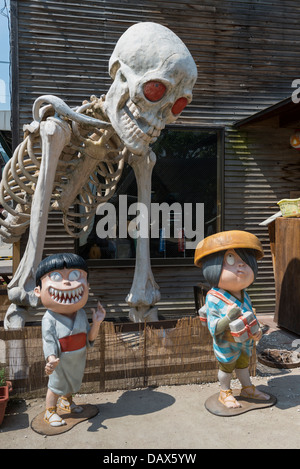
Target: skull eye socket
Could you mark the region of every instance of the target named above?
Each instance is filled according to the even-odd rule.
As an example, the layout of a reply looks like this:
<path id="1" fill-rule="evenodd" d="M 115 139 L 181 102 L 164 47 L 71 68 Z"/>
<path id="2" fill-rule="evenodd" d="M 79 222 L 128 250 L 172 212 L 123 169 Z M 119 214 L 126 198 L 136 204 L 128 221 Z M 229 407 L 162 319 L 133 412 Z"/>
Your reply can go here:
<path id="1" fill-rule="evenodd" d="M 181 113 L 188 103 L 187 99 L 185 97 L 181 97 L 175 102 L 172 108 L 172 113 L 175 115 L 177 115 Z"/>
<path id="2" fill-rule="evenodd" d="M 143 88 L 144 95 L 149 101 L 154 102 L 159 101 L 164 95 L 166 91 L 166 86 L 162 83 L 158 81 L 150 81 L 146 83 L 145 84 Z"/>

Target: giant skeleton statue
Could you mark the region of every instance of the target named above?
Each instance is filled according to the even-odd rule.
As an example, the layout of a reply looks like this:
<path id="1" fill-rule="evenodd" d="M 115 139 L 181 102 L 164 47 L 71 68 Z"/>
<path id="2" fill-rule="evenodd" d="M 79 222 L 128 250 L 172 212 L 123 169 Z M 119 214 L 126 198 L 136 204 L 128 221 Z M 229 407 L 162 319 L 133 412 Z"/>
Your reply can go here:
<path id="1" fill-rule="evenodd" d="M 109 62 L 109 72 L 113 82 L 106 95 L 99 98 L 93 96 L 79 107 L 72 109 L 58 97 L 47 95 L 39 97 L 33 105 L 33 123 L 24 126 L 24 138 L 5 167 L 0 188 L 0 200 L 7 218 L 0 221 L 0 235 L 5 243 L 16 243 L 29 226 L 29 235 L 25 251 L 18 267 L 8 287 L 9 307 L 6 313 L 4 324 L 6 329 L 22 328 L 39 304 L 33 292 L 35 285 L 35 271 L 42 257 L 49 211 L 57 210 L 63 214 L 63 221 L 66 231 L 74 237 L 80 237 L 86 233 L 94 218 L 98 206 L 108 201 L 114 195 L 125 162 L 132 166 L 136 177 L 138 192 L 138 202 L 145 204 L 150 214 L 151 176 L 156 157 L 150 147 L 166 124 L 173 123 L 192 98 L 192 90 L 197 77 L 196 65 L 189 51 L 180 39 L 171 30 L 159 24 L 147 22 L 133 25 L 118 40 Z M 130 308 L 129 317 L 135 322 L 158 320 L 156 305 L 160 298 L 159 288 L 155 281 L 151 270 L 148 237 L 138 237 L 137 242 L 135 271 L 131 289 L 126 299 Z"/>

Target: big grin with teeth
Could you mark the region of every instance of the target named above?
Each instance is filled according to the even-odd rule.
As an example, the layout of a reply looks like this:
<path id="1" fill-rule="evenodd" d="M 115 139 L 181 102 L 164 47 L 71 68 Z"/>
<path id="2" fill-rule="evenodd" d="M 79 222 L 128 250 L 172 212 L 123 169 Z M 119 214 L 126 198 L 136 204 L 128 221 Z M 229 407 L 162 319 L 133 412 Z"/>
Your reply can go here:
<path id="1" fill-rule="evenodd" d="M 49 292 L 52 299 L 53 300 L 61 304 L 73 304 L 79 302 L 82 298 L 83 293 L 84 291 L 83 286 L 78 287 L 78 288 L 70 290 L 59 290 L 52 287 L 49 288 Z"/>

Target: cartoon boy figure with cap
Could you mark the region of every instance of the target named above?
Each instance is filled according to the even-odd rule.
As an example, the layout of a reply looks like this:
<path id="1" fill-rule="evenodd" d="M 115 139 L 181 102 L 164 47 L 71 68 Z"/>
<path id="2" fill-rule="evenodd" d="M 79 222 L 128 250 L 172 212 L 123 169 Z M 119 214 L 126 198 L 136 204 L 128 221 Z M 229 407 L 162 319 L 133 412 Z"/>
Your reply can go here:
<path id="1" fill-rule="evenodd" d="M 91 327 L 83 308 L 87 301 L 89 292 L 88 277 L 88 269 L 84 259 L 74 253 L 62 253 L 50 256 L 42 260 L 37 269 L 35 295 L 40 298 L 43 305 L 47 309 L 42 320 L 42 329 L 43 349 L 46 361 L 45 371 L 49 378 L 46 399 L 46 408 L 44 420 L 52 426 L 57 427 L 67 424 L 57 413 L 57 406 L 65 412 L 70 412 L 80 413 L 83 409 L 72 401 L 72 394 L 78 392 L 82 382 L 86 360 L 86 348 L 92 345 L 98 334 L 99 328 L 106 315 L 105 310 L 99 302 L 97 308 L 92 310 L 93 318 Z"/>
<path id="2" fill-rule="evenodd" d="M 257 260 L 263 257 L 264 253 L 260 242 L 256 236 L 248 232 L 235 230 L 216 233 L 202 240 L 197 246 L 194 259 L 195 265 L 202 268 L 203 276 L 211 288 L 206 297 L 205 305 L 207 317 L 207 326 L 213 338 L 213 344 L 214 352 L 219 364 L 218 376 L 221 388 L 218 400 L 228 408 L 234 408 L 241 407 L 240 403 L 234 397 L 230 386 L 233 370 L 241 383 L 242 387 L 240 395 L 249 399 L 269 400 L 270 396 L 258 390 L 251 382 L 249 368 L 249 361 L 255 341 L 259 341 L 262 335 L 261 329 L 243 342 L 236 342 L 230 331 L 229 324 L 244 314 L 252 310 L 251 300 L 245 289 L 253 283 L 256 277 L 258 268 Z"/>

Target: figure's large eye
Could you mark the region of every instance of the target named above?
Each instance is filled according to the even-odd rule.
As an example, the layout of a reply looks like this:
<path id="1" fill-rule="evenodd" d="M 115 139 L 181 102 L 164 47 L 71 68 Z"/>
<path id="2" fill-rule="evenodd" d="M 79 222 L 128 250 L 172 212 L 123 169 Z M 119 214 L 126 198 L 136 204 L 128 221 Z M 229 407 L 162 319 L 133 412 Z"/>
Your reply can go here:
<path id="1" fill-rule="evenodd" d="M 162 98 L 165 94 L 166 90 L 166 86 L 162 83 L 158 81 L 150 81 L 144 84 L 143 91 L 145 96 L 149 101 L 154 102 L 161 100 Z"/>
<path id="2" fill-rule="evenodd" d="M 231 253 L 230 253 L 226 255 L 226 261 L 228 265 L 233 266 L 235 263 L 235 258 L 233 254 Z"/>
<path id="3" fill-rule="evenodd" d="M 62 275 L 58 272 L 54 271 L 49 274 L 50 279 L 55 282 L 59 282 L 62 281 Z"/>
<path id="4" fill-rule="evenodd" d="M 69 273 L 69 280 L 72 281 L 78 280 L 80 278 L 80 274 L 81 275 L 79 270 L 74 270 Z"/>
<path id="5" fill-rule="evenodd" d="M 175 115 L 177 115 L 181 113 L 188 103 L 187 99 L 185 97 L 181 97 L 174 103 L 172 109 L 172 113 Z"/>

